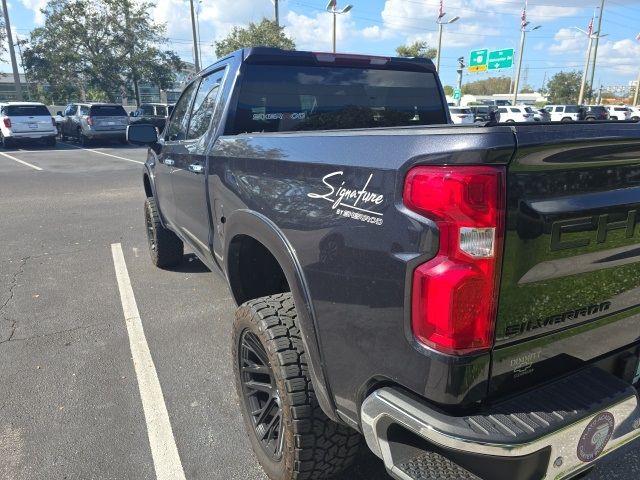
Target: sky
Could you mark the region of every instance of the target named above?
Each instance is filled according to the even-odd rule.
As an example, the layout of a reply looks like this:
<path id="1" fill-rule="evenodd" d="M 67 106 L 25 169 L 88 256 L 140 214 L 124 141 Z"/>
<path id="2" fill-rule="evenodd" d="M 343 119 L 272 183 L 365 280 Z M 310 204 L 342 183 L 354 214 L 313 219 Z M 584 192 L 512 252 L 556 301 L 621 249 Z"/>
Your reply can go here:
<path id="1" fill-rule="evenodd" d="M 440 0 L 338 0 L 338 9 L 350 2 L 354 7 L 349 13 L 338 16 L 337 44 L 339 52 L 392 56 L 397 46 L 422 39 L 435 48 L 437 44 L 437 19 Z M 527 14 L 531 27 L 541 25 L 539 29 L 527 34 L 523 59 L 522 83 L 537 88 L 559 71 L 583 70 L 588 37 L 573 27 L 586 30 L 592 16 L 599 14 L 601 0 L 529 0 Z M 441 77 L 444 84 L 455 85 L 457 60 L 461 56 L 468 60 L 471 50 L 487 48 L 493 50 L 519 48 L 521 15 L 525 0 L 443 0 L 446 19 L 459 15 L 460 20 L 444 27 L 441 68 Z M 640 69 L 640 42 L 635 39 L 640 32 L 640 2 L 636 0 L 605 0 L 601 34 L 606 35 L 600 41 L 594 86 L 627 85 L 638 77 Z M 233 27 L 259 21 L 263 16 L 274 17 L 272 0 L 195 0 L 199 9 L 200 41 L 204 66 L 215 62 L 213 42 L 224 37 Z M 280 21 L 300 50 L 331 51 L 331 15 L 325 11 L 327 0 L 280 0 Z M 191 30 L 188 0 L 156 0 L 153 4 L 153 19 L 167 26 L 168 46 L 179 53 L 184 60 L 192 61 Z M 22 38 L 28 38 L 29 32 L 44 21 L 40 10 L 47 0 L 11 0 L 9 8 L 13 30 Z M 464 83 L 499 75 L 512 75 L 512 69 L 489 73 L 464 73 Z M 10 68 L 5 62 L 0 69 L 8 72 Z"/>

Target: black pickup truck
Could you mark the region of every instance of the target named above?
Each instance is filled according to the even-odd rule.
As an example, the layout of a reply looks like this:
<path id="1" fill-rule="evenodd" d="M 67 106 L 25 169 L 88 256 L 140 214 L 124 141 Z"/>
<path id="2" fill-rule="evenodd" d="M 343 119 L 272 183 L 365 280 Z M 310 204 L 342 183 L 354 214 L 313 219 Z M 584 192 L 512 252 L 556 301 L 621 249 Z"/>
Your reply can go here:
<path id="1" fill-rule="evenodd" d="M 150 125 L 129 125 L 129 141 L 150 147 L 143 175 L 146 221 L 151 257 L 159 268 L 180 263 L 186 243 L 211 270 L 221 272 L 238 306 L 231 343 L 241 409 L 255 453 L 270 479 L 331 478 L 349 465 L 359 446 L 365 444 L 383 460 L 390 475 L 398 479 L 472 478 L 521 480 L 572 478 L 589 470 L 597 460 L 640 436 L 640 413 L 636 388 L 640 375 L 640 125 L 632 122 L 450 126 L 445 96 L 432 62 L 425 60 L 327 54 L 257 48 L 238 51 L 203 71 L 186 87 L 160 137 Z"/>

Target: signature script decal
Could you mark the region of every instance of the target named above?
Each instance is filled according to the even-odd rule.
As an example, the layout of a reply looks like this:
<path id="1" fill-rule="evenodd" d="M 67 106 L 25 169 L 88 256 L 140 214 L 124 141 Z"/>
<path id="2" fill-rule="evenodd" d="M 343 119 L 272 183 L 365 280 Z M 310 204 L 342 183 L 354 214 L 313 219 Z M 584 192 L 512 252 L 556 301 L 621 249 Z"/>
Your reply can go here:
<path id="1" fill-rule="evenodd" d="M 367 190 L 374 174 L 370 174 L 365 184 L 361 189 L 345 186 L 346 181 L 342 180 L 344 173 L 343 171 L 337 171 L 328 174 L 321 179 L 326 188 L 325 193 L 309 193 L 308 197 L 316 199 L 322 199 L 332 203 L 332 209 L 340 216 L 357 220 L 367 223 L 378 225 L 383 225 L 383 214 L 372 209 L 384 202 L 384 195 L 375 193 Z"/>

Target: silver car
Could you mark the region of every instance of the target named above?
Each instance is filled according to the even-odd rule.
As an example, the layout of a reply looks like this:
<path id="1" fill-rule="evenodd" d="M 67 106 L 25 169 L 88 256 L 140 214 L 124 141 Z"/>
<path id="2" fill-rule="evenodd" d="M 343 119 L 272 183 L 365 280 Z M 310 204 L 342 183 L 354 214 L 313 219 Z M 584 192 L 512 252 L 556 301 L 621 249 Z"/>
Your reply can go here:
<path id="1" fill-rule="evenodd" d="M 126 145 L 126 130 L 129 123 L 129 117 L 121 104 L 95 103 L 74 103 L 67 106 L 64 112 L 57 112 L 63 117 L 60 127 L 61 139 L 74 138 L 83 146 L 87 146 L 92 140 L 117 140 Z"/>

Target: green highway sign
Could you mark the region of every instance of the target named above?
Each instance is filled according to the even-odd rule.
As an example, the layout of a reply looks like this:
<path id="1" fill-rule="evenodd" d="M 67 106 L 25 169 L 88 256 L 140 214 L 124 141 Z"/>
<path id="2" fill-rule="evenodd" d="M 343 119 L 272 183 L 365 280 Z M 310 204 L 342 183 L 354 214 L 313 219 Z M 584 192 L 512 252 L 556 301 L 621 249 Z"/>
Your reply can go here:
<path id="1" fill-rule="evenodd" d="M 471 68 L 480 66 L 487 65 L 488 57 L 488 49 L 482 49 L 480 50 L 475 50 L 470 52 L 469 67 Z"/>
<path id="2" fill-rule="evenodd" d="M 453 97 L 456 101 L 457 100 L 461 99 L 461 90 L 456 88 L 453 93 Z"/>
<path id="3" fill-rule="evenodd" d="M 513 67 L 514 49 L 510 49 L 498 50 L 489 52 L 488 57 L 488 70 L 508 69 Z"/>

